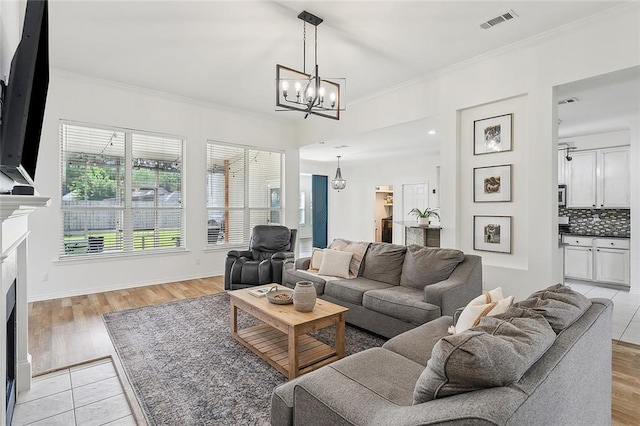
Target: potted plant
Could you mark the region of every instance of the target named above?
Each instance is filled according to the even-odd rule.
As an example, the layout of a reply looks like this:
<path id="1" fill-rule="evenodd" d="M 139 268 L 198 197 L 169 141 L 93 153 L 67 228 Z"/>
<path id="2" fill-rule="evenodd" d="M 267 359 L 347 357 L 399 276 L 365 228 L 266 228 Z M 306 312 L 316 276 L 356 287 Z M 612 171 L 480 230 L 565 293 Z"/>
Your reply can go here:
<path id="1" fill-rule="evenodd" d="M 439 214 L 433 209 L 429 208 L 425 208 L 423 211 L 418 208 L 414 208 L 408 213 L 417 216 L 418 225 L 429 225 L 431 216 L 440 219 Z"/>

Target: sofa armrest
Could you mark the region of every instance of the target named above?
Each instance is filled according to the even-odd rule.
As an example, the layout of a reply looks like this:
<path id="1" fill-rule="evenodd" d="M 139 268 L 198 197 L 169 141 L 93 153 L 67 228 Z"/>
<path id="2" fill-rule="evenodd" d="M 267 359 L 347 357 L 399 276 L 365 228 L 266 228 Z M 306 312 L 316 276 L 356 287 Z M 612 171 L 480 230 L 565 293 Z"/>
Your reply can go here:
<path id="1" fill-rule="evenodd" d="M 310 257 L 305 257 L 303 258 L 298 258 L 295 262 L 295 269 L 300 270 L 308 270 L 310 265 L 311 259 Z"/>
<path id="2" fill-rule="evenodd" d="M 424 366 L 431 357 L 432 350 L 436 343 L 443 337 L 448 336 L 448 329 L 452 324 L 452 318 L 449 316 L 442 316 L 396 336 L 392 338 L 383 344 L 382 348 L 392 351 Z"/>
<path id="3" fill-rule="evenodd" d="M 272 277 L 272 281 L 282 285 L 283 281 L 283 273 L 285 269 L 285 262 L 293 262 L 294 257 L 294 253 L 290 252 L 276 252 L 271 257 Z"/>
<path id="4" fill-rule="evenodd" d="M 457 266 L 448 279 L 434 284 L 428 285 L 424 288 L 424 302 L 440 306 L 442 316 L 453 316 L 456 309 L 463 307 L 474 298 L 482 294 L 482 265 L 480 256 L 472 255 L 465 255 L 465 259 Z"/>
<path id="5" fill-rule="evenodd" d="M 232 250 L 227 253 L 227 256 L 236 258 L 245 257 L 252 259 L 254 254 L 250 251 L 246 250 Z"/>
<path id="6" fill-rule="evenodd" d="M 296 257 L 294 256 L 296 255 L 292 252 L 275 252 L 271 257 L 272 260 L 278 259 L 279 260 L 283 260 Z"/>

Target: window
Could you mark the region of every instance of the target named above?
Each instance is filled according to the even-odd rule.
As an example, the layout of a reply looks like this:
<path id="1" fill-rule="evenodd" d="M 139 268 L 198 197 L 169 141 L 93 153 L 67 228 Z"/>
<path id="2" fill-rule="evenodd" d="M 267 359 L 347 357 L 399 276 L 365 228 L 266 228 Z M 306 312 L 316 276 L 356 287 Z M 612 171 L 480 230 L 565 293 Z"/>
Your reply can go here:
<path id="1" fill-rule="evenodd" d="M 283 216 L 283 194 L 281 190 L 281 181 L 283 157 L 282 153 L 259 150 L 245 147 L 228 145 L 210 141 L 207 145 L 207 194 L 207 242 L 209 246 L 227 244 L 248 244 L 253 226 L 260 224 L 281 224 Z"/>
<path id="2" fill-rule="evenodd" d="M 60 127 L 62 150 L 62 188 L 63 238 L 60 250 L 60 257 L 96 255 L 108 253 L 174 249 L 184 246 L 184 237 L 182 198 L 182 174 L 183 140 L 176 138 L 114 128 L 102 128 L 64 123 Z"/>

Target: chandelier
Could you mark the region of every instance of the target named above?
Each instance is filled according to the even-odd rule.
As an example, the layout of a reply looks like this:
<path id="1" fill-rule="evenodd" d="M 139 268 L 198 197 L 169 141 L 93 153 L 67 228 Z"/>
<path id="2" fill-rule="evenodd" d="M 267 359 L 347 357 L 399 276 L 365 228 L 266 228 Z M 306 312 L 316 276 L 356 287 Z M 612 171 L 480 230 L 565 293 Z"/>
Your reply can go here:
<path id="1" fill-rule="evenodd" d="M 339 163 L 341 156 L 337 156 L 338 160 L 338 166 L 336 172 L 335 178 L 331 181 L 331 187 L 339 192 L 341 190 L 345 188 L 346 186 L 346 181 L 342 176 L 340 167 L 340 163 Z"/>
<path id="2" fill-rule="evenodd" d="M 276 111 L 292 110 L 304 112 L 306 118 L 311 114 L 338 120 L 340 119 L 340 111 L 345 109 L 342 101 L 341 94 L 346 84 L 346 79 L 342 78 L 323 79 L 319 76 L 317 56 L 318 47 L 317 38 L 317 27 L 324 20 L 304 10 L 297 17 L 303 21 L 303 70 L 299 71 L 279 64 L 276 65 Z M 314 57 L 314 67 L 310 74 L 306 72 L 306 23 L 313 25 L 315 30 Z"/>

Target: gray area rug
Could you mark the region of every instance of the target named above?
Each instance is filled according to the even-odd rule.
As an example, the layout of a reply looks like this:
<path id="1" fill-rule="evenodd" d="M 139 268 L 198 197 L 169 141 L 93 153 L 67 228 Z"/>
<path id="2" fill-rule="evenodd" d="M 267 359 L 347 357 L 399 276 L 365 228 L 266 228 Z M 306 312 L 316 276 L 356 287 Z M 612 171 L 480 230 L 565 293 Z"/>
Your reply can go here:
<path id="1" fill-rule="evenodd" d="M 109 333 L 142 408 L 151 425 L 209 425 L 268 424 L 271 392 L 276 386 L 285 382 L 286 378 L 231 337 L 229 297 L 226 293 L 213 295 L 124 311 L 104 314 L 103 317 Z M 347 325 L 346 332 L 346 353 L 350 354 L 381 345 L 385 342 L 384 338 Z M 316 332 L 316 338 L 332 345 L 334 337 L 333 327 Z M 239 311 L 239 328 L 257 324 L 257 320 Z"/>

